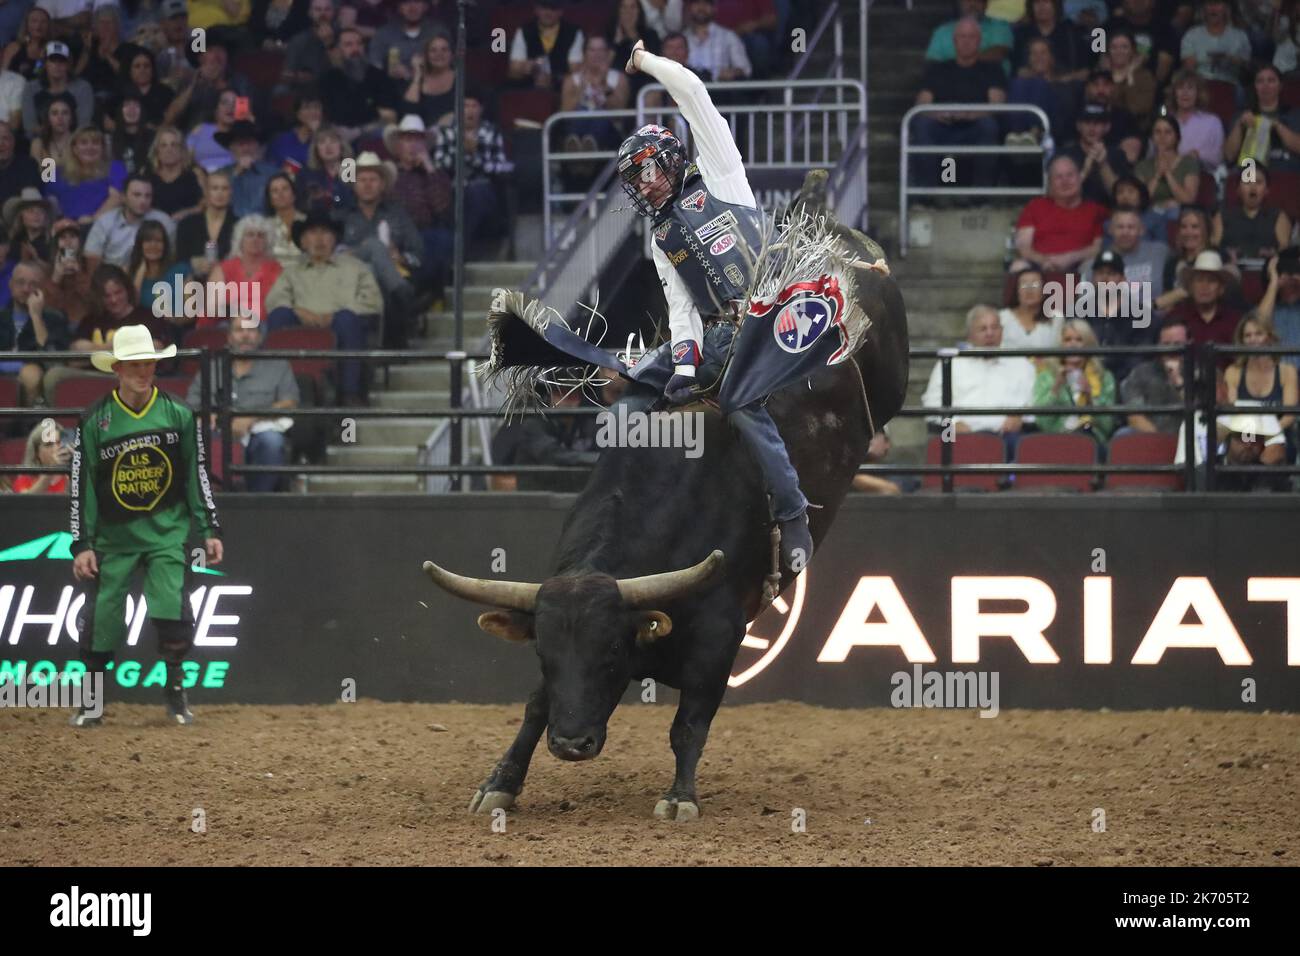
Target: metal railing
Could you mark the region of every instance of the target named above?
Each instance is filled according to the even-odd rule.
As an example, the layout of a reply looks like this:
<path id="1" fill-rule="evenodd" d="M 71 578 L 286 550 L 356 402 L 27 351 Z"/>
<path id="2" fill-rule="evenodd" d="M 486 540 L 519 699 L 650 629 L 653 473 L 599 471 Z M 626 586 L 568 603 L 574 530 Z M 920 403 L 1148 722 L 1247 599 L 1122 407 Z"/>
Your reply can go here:
<path id="1" fill-rule="evenodd" d="M 909 197 L 927 195 L 1001 197 L 1042 195 L 1046 187 L 1046 164 L 1048 157 L 1047 133 L 1051 127 L 1044 110 L 1031 104 L 955 103 L 932 104 L 914 105 L 902 118 L 900 129 L 899 194 L 899 215 L 898 238 L 900 256 L 906 256 L 909 248 Z M 979 145 L 952 145 L 920 146 L 912 145 L 910 127 L 912 118 L 931 113 L 976 113 L 1032 113 L 1040 121 L 1045 134 L 1043 142 L 1033 146 Z M 956 186 L 911 186 L 910 181 L 910 158 L 917 155 L 994 155 L 1001 156 L 1034 155 L 1040 158 L 1044 180 L 1039 187 Z"/>
<path id="2" fill-rule="evenodd" d="M 607 119 L 612 120 L 640 117 L 636 109 L 627 108 L 615 110 L 563 111 L 554 113 L 545 120 L 542 133 L 543 199 L 543 236 L 548 244 L 554 240 L 552 220 L 556 207 L 583 201 L 588 194 L 556 190 L 552 184 L 552 172 L 556 166 L 577 163 L 601 162 L 603 169 L 617 154 L 617 148 L 588 151 L 567 151 L 553 150 L 551 144 L 553 134 L 560 125 L 575 120 Z"/>

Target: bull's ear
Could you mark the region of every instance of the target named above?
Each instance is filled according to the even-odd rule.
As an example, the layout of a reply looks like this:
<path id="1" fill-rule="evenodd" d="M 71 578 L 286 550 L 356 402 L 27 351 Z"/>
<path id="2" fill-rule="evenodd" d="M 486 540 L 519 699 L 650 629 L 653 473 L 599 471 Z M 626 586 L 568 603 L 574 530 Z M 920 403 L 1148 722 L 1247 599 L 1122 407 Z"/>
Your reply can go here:
<path id="1" fill-rule="evenodd" d="M 637 632 L 637 640 L 641 643 L 649 643 L 669 634 L 672 629 L 672 622 L 670 617 L 661 611 L 643 611 L 639 613 Z"/>
<path id="2" fill-rule="evenodd" d="M 477 620 L 478 626 L 485 632 L 515 643 L 525 643 L 533 637 L 533 615 L 514 611 L 493 610 L 481 614 Z"/>

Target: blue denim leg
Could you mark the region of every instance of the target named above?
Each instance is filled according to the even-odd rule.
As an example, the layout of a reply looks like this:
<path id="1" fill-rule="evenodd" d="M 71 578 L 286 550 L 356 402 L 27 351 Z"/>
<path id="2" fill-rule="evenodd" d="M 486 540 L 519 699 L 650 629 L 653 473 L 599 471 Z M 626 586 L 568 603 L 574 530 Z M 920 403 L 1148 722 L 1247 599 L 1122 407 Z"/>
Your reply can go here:
<path id="1" fill-rule="evenodd" d="M 340 310 L 333 313 L 332 326 L 340 351 L 360 350 L 365 348 L 365 323 L 363 318 L 350 310 Z M 362 390 L 362 363 L 358 360 L 344 360 L 339 363 L 339 379 L 340 391 L 345 395 L 359 395 Z"/>
<path id="2" fill-rule="evenodd" d="M 784 442 L 770 414 L 761 404 L 755 403 L 736 410 L 728 418 L 758 461 L 766 490 L 772 495 L 775 507 L 775 518 L 780 522 L 800 516 L 806 511 L 808 503 L 800 488 L 798 475 L 792 465 Z"/>
<path id="3" fill-rule="evenodd" d="M 287 448 L 284 434 L 276 431 L 265 431 L 250 437 L 245 456 L 246 462 L 253 465 L 285 465 L 287 456 Z M 278 490 L 284 475 L 268 474 L 249 474 L 246 478 L 248 490 L 254 492 L 273 492 Z"/>

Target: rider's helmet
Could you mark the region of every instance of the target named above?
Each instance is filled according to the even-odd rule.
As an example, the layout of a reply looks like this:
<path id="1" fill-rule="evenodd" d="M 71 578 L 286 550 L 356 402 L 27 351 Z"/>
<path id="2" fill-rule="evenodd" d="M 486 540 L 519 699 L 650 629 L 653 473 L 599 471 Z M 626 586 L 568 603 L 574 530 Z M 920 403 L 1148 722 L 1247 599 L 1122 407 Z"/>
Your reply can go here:
<path id="1" fill-rule="evenodd" d="M 623 188 L 640 214 L 651 217 L 675 200 L 680 193 L 686 165 L 686 152 L 682 142 L 669 130 L 659 125 L 646 125 L 627 138 L 620 147 L 618 171 Z M 642 194 L 641 184 L 655 179 L 653 171 L 656 167 L 663 173 L 670 187 L 662 196 L 648 197 Z"/>

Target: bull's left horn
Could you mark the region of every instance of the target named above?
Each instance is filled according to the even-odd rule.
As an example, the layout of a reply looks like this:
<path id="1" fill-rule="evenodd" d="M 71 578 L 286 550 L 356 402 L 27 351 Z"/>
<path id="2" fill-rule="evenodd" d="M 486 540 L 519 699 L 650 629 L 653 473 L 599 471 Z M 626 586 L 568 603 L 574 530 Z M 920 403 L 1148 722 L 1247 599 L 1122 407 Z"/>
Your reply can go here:
<path id="1" fill-rule="evenodd" d="M 435 584 L 452 594 L 470 601 L 490 606 L 527 612 L 534 612 L 539 584 L 481 579 L 463 576 L 451 572 L 427 560 L 422 566 Z"/>
<path id="2" fill-rule="evenodd" d="M 688 593 L 707 582 L 722 565 L 726 557 L 721 550 L 715 550 L 699 564 L 683 569 L 617 581 L 621 597 L 627 606 L 637 608 L 651 608 Z"/>

